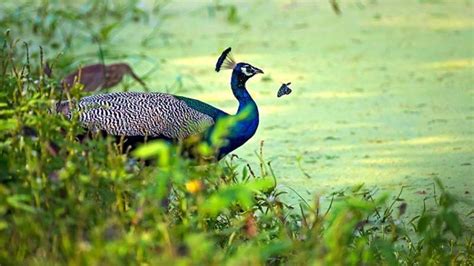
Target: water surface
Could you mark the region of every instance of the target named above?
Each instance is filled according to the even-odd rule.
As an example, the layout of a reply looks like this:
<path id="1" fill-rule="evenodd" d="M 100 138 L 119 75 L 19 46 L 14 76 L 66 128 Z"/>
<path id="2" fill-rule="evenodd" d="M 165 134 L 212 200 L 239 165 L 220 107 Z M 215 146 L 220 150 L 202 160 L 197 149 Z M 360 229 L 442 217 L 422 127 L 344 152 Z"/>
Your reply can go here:
<path id="1" fill-rule="evenodd" d="M 254 154 L 263 139 L 266 159 L 270 159 L 281 184 L 292 187 L 307 199 L 342 188 L 363 183 L 369 187 L 377 187 L 382 192 L 397 193 L 403 185 L 407 187 L 403 196 L 411 206 L 419 206 L 423 198 L 433 193 L 433 179 L 439 177 L 451 192 L 472 201 L 474 190 L 474 37 L 473 2 L 464 0 L 442 1 L 342 1 L 342 16 L 337 16 L 325 1 L 251 1 L 223 2 L 237 7 L 237 16 L 229 22 L 227 11 L 214 10 L 212 3 L 202 1 L 186 2 L 172 2 L 163 11 L 165 19 L 158 23 L 150 21 L 149 26 L 130 25 L 118 33 L 113 50 L 134 51 L 152 58 L 148 61 L 132 61 L 140 74 L 153 67 L 153 62 L 159 62 L 159 68 L 148 80 L 150 87 L 157 91 L 169 91 L 203 100 L 230 112 L 236 112 L 237 104 L 229 88 L 230 72 L 214 73 L 213 68 L 220 51 L 231 45 L 235 58 L 239 61 L 246 61 L 265 70 L 265 75 L 251 80 L 247 86 L 260 107 L 261 123 L 257 133 L 245 146 L 236 151 L 242 161 L 256 167 L 259 161 Z M 275 97 L 281 83 L 292 81 L 293 93 L 281 98 Z M 151 37 L 144 48 L 139 41 L 150 34 L 156 35 Z M 302 169 L 311 177 L 306 176 L 298 165 L 298 157 Z M 298 199 L 293 193 L 290 198 Z M 464 206 L 466 211 L 473 208 Z"/>

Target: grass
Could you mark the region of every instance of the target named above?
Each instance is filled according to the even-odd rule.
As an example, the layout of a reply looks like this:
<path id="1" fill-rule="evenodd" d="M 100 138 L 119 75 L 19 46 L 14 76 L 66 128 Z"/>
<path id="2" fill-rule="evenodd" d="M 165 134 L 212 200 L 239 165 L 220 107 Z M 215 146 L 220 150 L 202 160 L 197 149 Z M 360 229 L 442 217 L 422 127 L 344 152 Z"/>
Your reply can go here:
<path id="1" fill-rule="evenodd" d="M 75 116 L 70 121 L 49 111 L 62 94 L 55 79 L 48 78 L 43 72 L 44 59 L 40 50 L 28 51 L 29 46 L 14 38 L 15 28 L 7 35 L 3 35 L 0 59 L 0 186 L 0 265 L 15 265 L 150 264 L 165 264 L 290 265 L 310 264 L 331 265 L 471 265 L 474 258 L 472 229 L 462 219 L 473 214 L 459 213 L 456 205 L 472 203 L 450 193 L 438 179 L 435 185 L 435 193 L 426 198 L 435 208 L 424 208 L 414 216 L 406 218 L 406 210 L 416 203 L 405 201 L 403 188 L 395 198 L 360 185 L 336 191 L 327 196 L 330 200 L 329 207 L 323 207 L 318 196 L 309 201 L 303 199 L 297 204 L 287 202 L 272 165 L 265 157 L 263 142 L 257 155 L 258 167 L 245 165 L 231 157 L 220 163 L 196 167 L 193 162 L 179 156 L 179 148 L 160 142 L 148 143 L 131 154 L 123 154 L 120 147 L 112 139 L 95 137 L 83 142 L 78 141 L 75 136 L 83 131 Z M 67 73 L 62 67 L 75 58 L 73 51 L 56 62 L 56 72 Z M 84 95 L 81 85 L 76 85 L 66 97 L 74 99 Z M 301 166 L 302 156 L 295 164 L 310 178 L 316 175 Z M 144 164 L 146 159 L 154 159 L 157 163 L 151 167 Z M 116 18 L 126 18 L 130 9 L 117 9 L 124 13 Z M 227 11 L 230 17 L 237 17 L 238 11 Z M 215 139 L 225 132 L 225 122 Z M 55 14 L 50 8 L 46 13 Z"/>

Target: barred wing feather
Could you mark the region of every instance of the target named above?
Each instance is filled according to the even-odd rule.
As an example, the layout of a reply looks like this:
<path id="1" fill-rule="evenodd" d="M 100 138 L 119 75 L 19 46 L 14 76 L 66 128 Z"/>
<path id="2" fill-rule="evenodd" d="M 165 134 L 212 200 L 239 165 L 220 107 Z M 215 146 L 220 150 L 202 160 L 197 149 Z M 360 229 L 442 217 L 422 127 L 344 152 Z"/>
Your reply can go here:
<path id="1" fill-rule="evenodd" d="M 75 110 L 79 111 L 79 120 L 89 129 L 95 131 L 102 130 L 112 135 L 164 137 L 172 139 L 182 139 L 195 134 L 201 133 L 214 124 L 215 120 L 213 117 L 190 107 L 186 102 L 170 94 L 159 93 L 120 92 L 90 96 L 80 99 L 75 105 Z M 67 103 L 62 102 L 59 107 L 63 107 Z M 67 115 L 71 115 L 67 107 Z"/>

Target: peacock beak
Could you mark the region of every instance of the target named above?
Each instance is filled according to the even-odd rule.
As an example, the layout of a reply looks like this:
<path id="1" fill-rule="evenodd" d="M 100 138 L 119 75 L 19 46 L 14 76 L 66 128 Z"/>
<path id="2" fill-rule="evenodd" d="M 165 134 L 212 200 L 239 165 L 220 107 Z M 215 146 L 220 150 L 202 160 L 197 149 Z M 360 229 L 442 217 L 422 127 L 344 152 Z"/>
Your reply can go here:
<path id="1" fill-rule="evenodd" d="M 257 74 L 260 74 L 258 73 L 263 74 L 264 74 L 264 71 L 258 68 L 254 67 L 256 75 Z"/>

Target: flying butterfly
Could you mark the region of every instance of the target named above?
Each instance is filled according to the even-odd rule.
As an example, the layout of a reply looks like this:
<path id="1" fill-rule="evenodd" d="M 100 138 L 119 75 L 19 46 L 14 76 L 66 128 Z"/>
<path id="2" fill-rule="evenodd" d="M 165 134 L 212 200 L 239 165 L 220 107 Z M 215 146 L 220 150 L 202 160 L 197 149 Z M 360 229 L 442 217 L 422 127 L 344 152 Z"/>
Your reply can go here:
<path id="1" fill-rule="evenodd" d="M 218 72 L 220 71 L 222 67 L 226 69 L 234 69 L 232 68 L 236 65 L 235 61 L 230 53 L 231 51 L 231 47 L 230 47 L 226 49 L 225 49 L 220 56 L 216 64 L 215 71 Z"/>
<path id="2" fill-rule="evenodd" d="M 291 85 L 291 82 L 287 82 L 289 83 L 283 83 L 279 89 L 277 95 L 277 97 L 281 97 L 281 96 L 290 94 L 293 91 L 287 86 Z"/>

